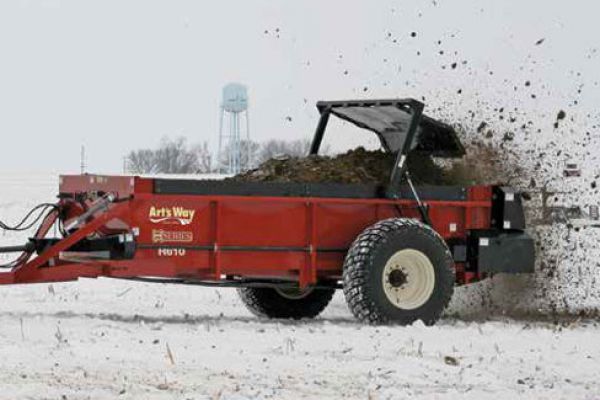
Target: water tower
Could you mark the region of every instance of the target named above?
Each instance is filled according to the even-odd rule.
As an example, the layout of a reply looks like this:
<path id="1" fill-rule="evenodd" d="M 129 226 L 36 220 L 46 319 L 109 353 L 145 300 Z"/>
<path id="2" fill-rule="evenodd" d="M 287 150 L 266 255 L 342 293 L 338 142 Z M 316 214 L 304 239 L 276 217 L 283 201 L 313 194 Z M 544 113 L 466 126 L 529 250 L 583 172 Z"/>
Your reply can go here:
<path id="1" fill-rule="evenodd" d="M 248 106 L 248 95 L 246 86 L 238 83 L 229 83 L 223 89 L 220 110 L 219 147 L 218 151 L 219 161 L 219 172 L 224 172 L 230 174 L 237 174 L 243 169 L 249 167 L 251 161 L 250 156 L 249 139 L 250 141 Z M 242 140 L 242 132 L 245 131 L 245 135 L 246 145 L 244 146 Z M 225 163 L 222 162 L 224 157 Z"/>

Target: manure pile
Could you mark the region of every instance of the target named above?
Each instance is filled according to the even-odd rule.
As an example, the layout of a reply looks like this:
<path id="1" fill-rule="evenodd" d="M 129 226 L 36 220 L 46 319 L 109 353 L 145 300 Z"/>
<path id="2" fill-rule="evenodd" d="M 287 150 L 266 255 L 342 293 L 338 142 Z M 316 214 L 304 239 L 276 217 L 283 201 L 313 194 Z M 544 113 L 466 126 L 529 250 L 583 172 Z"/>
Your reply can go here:
<path id="1" fill-rule="evenodd" d="M 359 147 L 334 157 L 326 156 L 310 156 L 303 158 L 290 157 L 274 158 L 266 161 L 256 168 L 228 179 L 239 182 L 264 182 L 337 183 L 360 184 L 387 184 L 397 155 L 378 150 L 372 151 Z M 431 157 L 412 153 L 408 155 L 407 163 L 414 184 L 448 185 L 461 183 L 462 177 L 453 172 L 455 167 L 444 168 L 436 164 Z"/>

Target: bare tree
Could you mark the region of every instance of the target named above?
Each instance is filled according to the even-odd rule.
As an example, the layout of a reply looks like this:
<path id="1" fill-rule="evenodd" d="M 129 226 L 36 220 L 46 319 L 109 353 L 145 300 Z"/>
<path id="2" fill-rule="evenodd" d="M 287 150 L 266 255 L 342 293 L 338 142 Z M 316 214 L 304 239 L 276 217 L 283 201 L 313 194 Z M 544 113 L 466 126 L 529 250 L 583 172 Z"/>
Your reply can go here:
<path id="1" fill-rule="evenodd" d="M 181 137 L 174 139 L 164 137 L 156 150 L 144 149 L 130 152 L 126 159 L 130 171 L 136 173 L 154 174 L 158 173 L 173 174 L 178 174 L 209 172 L 211 168 L 211 156 L 206 143 L 196 146 L 189 147 L 185 138 Z"/>
<path id="2" fill-rule="evenodd" d="M 140 149 L 142 150 L 131 151 L 126 157 L 126 163 L 128 171 L 138 174 L 148 174 L 157 173 L 157 164 L 154 150 L 146 149 Z"/>
<path id="3" fill-rule="evenodd" d="M 170 139 L 166 137 L 161 140 L 161 144 L 156 152 L 157 172 L 170 174 L 185 173 L 196 173 L 199 169 L 199 163 L 196 154 L 192 151 L 188 150 L 186 140 L 185 138 L 181 137 L 174 139 Z"/>
<path id="4" fill-rule="evenodd" d="M 195 153 L 198 160 L 199 167 L 198 172 L 201 173 L 208 173 L 213 171 L 212 166 L 213 157 L 208 147 L 208 143 L 204 141 L 201 145 L 197 145 L 192 148 L 192 151 Z"/>

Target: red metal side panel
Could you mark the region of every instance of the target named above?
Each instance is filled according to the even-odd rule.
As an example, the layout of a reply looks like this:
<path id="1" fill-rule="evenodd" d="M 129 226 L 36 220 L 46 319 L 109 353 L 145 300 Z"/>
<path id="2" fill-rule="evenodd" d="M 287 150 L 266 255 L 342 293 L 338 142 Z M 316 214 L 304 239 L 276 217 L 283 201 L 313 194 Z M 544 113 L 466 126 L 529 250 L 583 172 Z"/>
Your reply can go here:
<path id="1" fill-rule="evenodd" d="M 220 245 L 225 246 L 263 246 L 286 247 L 307 247 L 306 229 L 307 219 L 307 206 L 305 202 L 280 202 L 272 200 L 256 201 L 230 200 L 224 199 L 220 201 L 222 217 L 219 223 L 221 236 Z"/>
<path id="2" fill-rule="evenodd" d="M 331 248 L 344 249 L 348 248 L 357 235 L 376 220 L 376 207 L 371 204 L 339 204 L 331 203 L 317 204 L 316 216 L 317 224 L 317 239 L 319 248 Z"/>
<path id="3" fill-rule="evenodd" d="M 465 236 L 465 208 L 454 206 L 437 205 L 430 208 L 429 212 L 429 216 L 432 222 L 433 229 L 446 239 Z"/>
<path id="4" fill-rule="evenodd" d="M 466 224 L 468 229 L 488 229 L 491 225 L 491 210 L 492 190 L 492 186 L 475 186 L 468 189 L 468 202 L 482 202 L 486 203 L 486 206 L 472 207 L 467 207 L 465 211 L 467 214 L 465 218 Z"/>
<path id="5" fill-rule="evenodd" d="M 268 199 L 258 200 L 229 197 L 219 199 L 221 211 L 218 224 L 219 234 L 220 263 L 219 268 L 220 274 L 238 274 L 248 276 L 291 276 L 300 275 L 302 269 L 308 264 L 308 256 L 305 250 L 309 244 L 309 240 L 307 236 L 308 206 L 305 201 L 295 201 L 291 202 Z M 273 251 L 266 251 L 261 248 L 273 248 Z"/>
<path id="6" fill-rule="evenodd" d="M 317 275 L 323 275 L 323 271 L 340 274 L 345 252 L 360 232 L 379 220 L 391 217 L 419 218 L 419 214 L 413 203 L 405 201 L 394 204 L 387 200 L 370 200 L 283 198 L 268 198 L 229 196 L 154 195 L 140 194 L 132 202 L 131 222 L 139 228 L 140 251 L 137 258 L 146 259 L 169 257 L 178 265 L 193 265 L 198 273 L 218 278 L 224 274 L 239 274 L 255 276 L 302 276 L 313 281 Z M 489 223 L 489 207 L 486 201 L 465 202 L 431 202 L 429 210 L 434 229 L 447 239 L 464 237 L 467 229 Z"/>

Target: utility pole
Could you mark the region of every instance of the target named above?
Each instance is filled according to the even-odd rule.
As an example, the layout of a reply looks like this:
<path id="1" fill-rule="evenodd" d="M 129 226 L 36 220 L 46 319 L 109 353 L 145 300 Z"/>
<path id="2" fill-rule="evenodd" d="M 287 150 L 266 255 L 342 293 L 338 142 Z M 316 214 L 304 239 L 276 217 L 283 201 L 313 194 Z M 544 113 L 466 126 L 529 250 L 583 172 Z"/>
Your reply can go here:
<path id="1" fill-rule="evenodd" d="M 81 175 L 85 174 L 86 167 L 85 152 L 85 146 L 83 145 L 81 146 L 80 163 L 80 167 Z"/>

